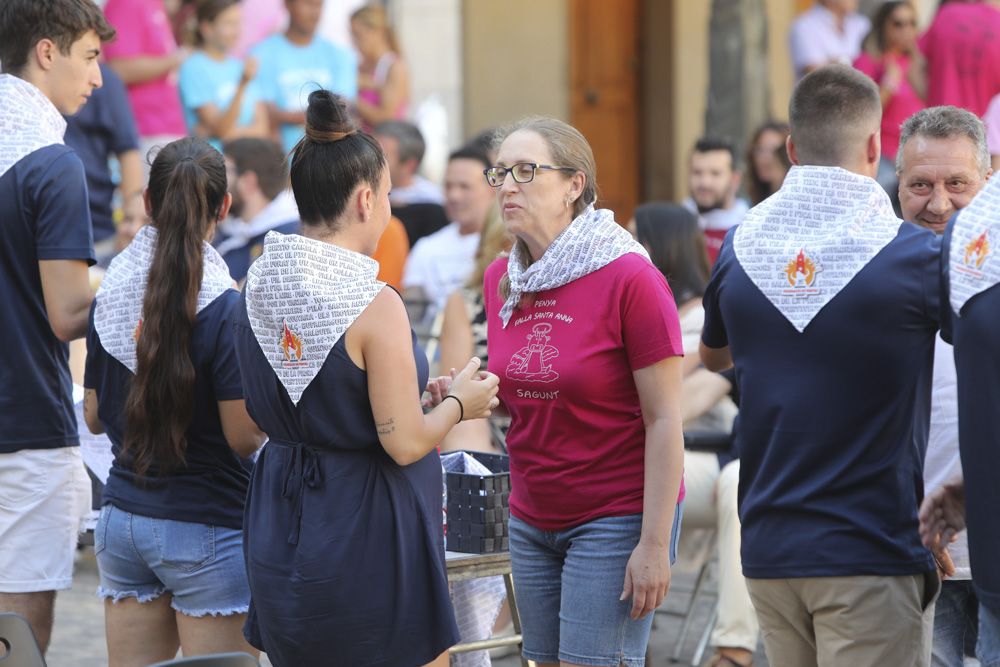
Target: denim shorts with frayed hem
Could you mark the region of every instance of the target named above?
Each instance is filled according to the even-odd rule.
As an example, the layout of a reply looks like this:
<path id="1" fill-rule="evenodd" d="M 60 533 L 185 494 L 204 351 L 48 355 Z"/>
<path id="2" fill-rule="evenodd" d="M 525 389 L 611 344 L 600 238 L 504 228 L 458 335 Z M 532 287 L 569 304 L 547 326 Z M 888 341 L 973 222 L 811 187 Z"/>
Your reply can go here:
<path id="1" fill-rule="evenodd" d="M 100 579 L 99 597 L 117 602 L 126 598 L 134 598 L 141 603 L 152 601 L 166 592 L 172 596 L 171 606 L 175 610 L 190 617 L 219 616 L 247 613 L 250 595 L 242 548 L 242 532 L 231 528 L 195 523 L 152 518 L 127 512 L 106 504 L 102 509 L 95 531 L 95 547 Z"/>
<path id="2" fill-rule="evenodd" d="M 523 633 L 523 657 L 541 663 L 568 663 L 598 667 L 643 667 L 653 614 L 635 621 L 630 618 L 632 599 L 620 600 L 627 563 L 640 538 L 642 514 L 600 518 L 563 531 L 542 531 L 512 516 L 509 525 L 513 580 Z M 677 505 L 669 550 L 670 562 L 674 562 L 682 512 Z"/>

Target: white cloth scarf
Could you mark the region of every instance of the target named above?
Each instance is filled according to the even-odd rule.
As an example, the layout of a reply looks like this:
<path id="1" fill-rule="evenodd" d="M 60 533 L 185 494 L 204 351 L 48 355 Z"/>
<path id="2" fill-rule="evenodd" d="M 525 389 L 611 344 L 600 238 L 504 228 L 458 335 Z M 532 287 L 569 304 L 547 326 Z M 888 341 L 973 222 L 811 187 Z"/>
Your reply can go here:
<path id="1" fill-rule="evenodd" d="M 107 352 L 135 374 L 137 366 L 136 344 L 142 328 L 143 306 L 148 274 L 153 261 L 157 240 L 157 229 L 152 225 L 146 225 L 140 229 L 129 246 L 113 259 L 97 291 L 94 324 L 102 346 Z M 198 314 L 227 290 L 235 288 L 227 266 L 215 249 L 203 242 L 203 271 L 196 309 Z"/>
<path id="2" fill-rule="evenodd" d="M 265 357 L 294 404 L 298 404 L 305 390 L 319 372 L 331 350 L 348 328 L 368 306 L 386 284 L 376 279 L 379 267 L 374 259 L 335 245 L 295 235 L 285 235 L 272 231 L 265 236 L 263 253 L 250 268 L 245 289 L 248 317 L 256 339 Z"/>
<path id="3" fill-rule="evenodd" d="M 510 281 L 510 294 L 500 311 L 500 316 L 505 329 L 523 294 L 540 292 L 562 286 L 602 268 L 625 254 L 636 253 L 649 260 L 649 256 L 644 247 L 635 240 L 629 232 L 616 223 L 612 211 L 605 209 L 596 209 L 591 205 L 571 222 L 569 226 L 558 235 L 539 260 L 529 265 L 519 244 L 515 244 L 508 259 L 507 273 Z"/>
<path id="4" fill-rule="evenodd" d="M 298 221 L 299 217 L 298 209 L 292 191 L 285 189 L 252 219 L 247 221 L 237 218 L 226 218 L 219 226 L 219 231 L 226 235 L 225 239 L 218 244 L 217 249 L 220 255 L 224 256 L 229 252 L 246 246 L 253 239 L 281 225 Z"/>
<path id="5" fill-rule="evenodd" d="M 995 258 L 1000 244 L 1000 178 L 994 177 L 959 214 L 952 229 L 949 258 L 950 301 L 953 312 L 960 314 L 962 308 L 970 299 L 1000 282 L 1000 262 Z"/>
<path id="6" fill-rule="evenodd" d="M 889 197 L 875 180 L 835 167 L 796 166 L 789 171 L 781 188 L 773 195 L 749 211 L 735 233 L 733 242 L 736 258 L 750 279 L 791 324 L 801 333 L 823 308 L 897 235 L 902 222 L 895 215 Z"/>
<path id="7" fill-rule="evenodd" d="M 47 146 L 64 143 L 66 121 L 48 98 L 35 85 L 9 74 L 0 74 L 0 177 L 25 156 Z"/>

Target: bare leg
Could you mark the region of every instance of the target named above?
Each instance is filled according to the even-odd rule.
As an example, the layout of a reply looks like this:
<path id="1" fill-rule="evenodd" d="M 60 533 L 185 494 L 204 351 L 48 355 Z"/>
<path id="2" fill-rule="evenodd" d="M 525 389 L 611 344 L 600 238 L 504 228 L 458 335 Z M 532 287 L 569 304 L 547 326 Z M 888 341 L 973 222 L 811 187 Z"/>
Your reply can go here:
<path id="1" fill-rule="evenodd" d="M 192 617 L 176 612 L 176 623 L 179 633 L 181 647 L 184 657 L 229 652 L 243 652 L 258 657 L 259 651 L 247 643 L 242 634 L 242 629 L 246 619 L 246 614 L 234 614 L 223 616 L 214 616 Z"/>
<path id="2" fill-rule="evenodd" d="M 443 653 L 434 660 L 423 667 L 448 667 L 449 663 L 449 653 L 447 650 Z"/>
<path id="3" fill-rule="evenodd" d="M 55 591 L 44 591 L 42 592 L 20 593 L 0 593 L 0 611 L 13 612 L 25 617 L 30 625 L 43 655 L 47 650 L 50 641 L 53 623 Z"/>
<path id="4" fill-rule="evenodd" d="M 174 617 L 174 610 L 170 607 L 171 597 L 168 593 L 151 601 L 140 604 L 135 598 L 126 598 L 116 603 L 105 599 L 106 632 L 110 667 L 144 667 L 149 664 L 175 658 L 179 644 L 177 629 Z"/>

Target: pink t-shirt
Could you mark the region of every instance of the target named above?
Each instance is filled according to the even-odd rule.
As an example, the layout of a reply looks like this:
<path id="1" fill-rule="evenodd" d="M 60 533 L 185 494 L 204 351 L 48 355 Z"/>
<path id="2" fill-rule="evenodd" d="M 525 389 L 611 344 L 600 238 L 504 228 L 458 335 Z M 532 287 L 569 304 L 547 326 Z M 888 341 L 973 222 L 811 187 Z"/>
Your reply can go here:
<path id="1" fill-rule="evenodd" d="M 162 56 L 172 54 L 177 48 L 170 24 L 161 0 L 108 0 L 104 10 L 108 21 L 117 29 L 117 38 L 103 47 L 108 60 L 123 59 L 139 56 Z M 187 132 L 177 82 L 177 72 L 173 71 L 160 79 L 128 86 L 129 98 L 140 137 L 150 137 L 163 135 L 184 136 Z"/>
<path id="2" fill-rule="evenodd" d="M 683 354 L 681 331 L 674 299 L 662 274 L 640 255 L 627 254 L 598 270 L 561 287 L 537 293 L 533 303 L 517 309 L 506 328 L 501 327 L 498 285 L 506 270 L 507 258 L 500 258 L 487 269 L 483 288 L 488 326 L 488 369 L 500 377 L 499 397 L 513 419 L 507 437 L 511 466 L 511 513 L 540 530 L 562 530 L 598 518 L 642 513 L 643 509 L 645 430 L 633 372 L 666 358 Z"/>
<path id="3" fill-rule="evenodd" d="M 986 3 L 972 3 L 954 2 L 941 7 L 930 27 L 920 40 L 920 47 L 928 62 L 928 106 L 952 105 L 967 109 L 980 117 L 984 114 L 991 99 L 1000 92 L 1000 10 Z"/>
<path id="4" fill-rule="evenodd" d="M 898 150 L 902 124 L 912 115 L 924 107 L 924 102 L 917 94 L 906 77 L 910 64 L 910 58 L 904 55 L 887 54 L 883 57 L 894 59 L 900 70 L 902 78 L 896 91 L 883 110 L 881 129 L 882 155 L 889 160 L 894 159 Z M 869 76 L 878 84 L 885 74 L 886 68 L 883 59 L 876 59 L 863 52 L 854 63 L 854 67 Z"/>

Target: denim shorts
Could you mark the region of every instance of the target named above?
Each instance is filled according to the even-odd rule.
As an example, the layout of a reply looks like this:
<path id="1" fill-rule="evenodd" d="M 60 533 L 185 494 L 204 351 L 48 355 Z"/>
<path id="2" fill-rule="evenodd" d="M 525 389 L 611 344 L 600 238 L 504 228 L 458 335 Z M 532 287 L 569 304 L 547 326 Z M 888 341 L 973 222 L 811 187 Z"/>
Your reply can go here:
<path id="1" fill-rule="evenodd" d="M 620 601 L 628 559 L 641 537 L 642 514 L 601 518 L 563 531 L 541 531 L 512 516 L 509 525 L 513 580 L 523 633 L 523 654 L 525 659 L 543 663 L 565 662 L 602 667 L 643 667 L 653 614 L 634 622 L 630 617 L 632 599 Z M 669 550 L 670 562 L 674 562 L 680 529 L 682 507 L 677 505 Z"/>
<path id="2" fill-rule="evenodd" d="M 130 597 L 141 603 L 152 601 L 166 592 L 172 596 L 171 606 L 174 610 L 191 617 L 232 615 L 248 612 L 250 594 L 242 547 L 242 531 L 218 526 L 153 518 L 127 512 L 110 505 L 103 506 L 95 531 L 95 548 L 100 580 L 98 596 L 115 602 Z"/>

